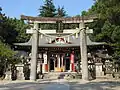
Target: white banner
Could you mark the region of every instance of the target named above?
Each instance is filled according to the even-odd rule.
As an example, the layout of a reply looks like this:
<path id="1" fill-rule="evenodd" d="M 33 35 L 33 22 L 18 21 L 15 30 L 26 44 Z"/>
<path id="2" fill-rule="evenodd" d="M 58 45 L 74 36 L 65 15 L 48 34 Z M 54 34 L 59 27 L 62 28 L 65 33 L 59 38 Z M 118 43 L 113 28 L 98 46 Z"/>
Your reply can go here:
<path id="1" fill-rule="evenodd" d="M 43 54 L 44 64 L 47 64 L 47 53 L 45 53 Z"/>

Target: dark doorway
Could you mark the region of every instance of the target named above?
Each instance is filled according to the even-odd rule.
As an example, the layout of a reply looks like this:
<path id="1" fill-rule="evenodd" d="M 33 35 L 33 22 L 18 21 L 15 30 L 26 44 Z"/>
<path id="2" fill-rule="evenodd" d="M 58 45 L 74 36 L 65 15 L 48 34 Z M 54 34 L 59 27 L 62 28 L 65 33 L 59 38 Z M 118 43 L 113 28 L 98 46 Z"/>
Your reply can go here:
<path id="1" fill-rule="evenodd" d="M 50 60 L 50 70 L 54 70 L 54 59 L 52 57 Z"/>
<path id="2" fill-rule="evenodd" d="M 66 70 L 70 70 L 70 60 L 71 59 L 67 58 L 65 60 L 65 66 Z"/>

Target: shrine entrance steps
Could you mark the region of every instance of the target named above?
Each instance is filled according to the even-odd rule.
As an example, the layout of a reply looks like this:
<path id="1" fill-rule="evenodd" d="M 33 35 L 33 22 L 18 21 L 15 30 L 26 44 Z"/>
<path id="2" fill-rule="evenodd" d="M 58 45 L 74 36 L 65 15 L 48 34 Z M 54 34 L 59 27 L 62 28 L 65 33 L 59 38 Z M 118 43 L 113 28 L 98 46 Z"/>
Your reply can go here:
<path id="1" fill-rule="evenodd" d="M 77 74 L 76 72 L 47 72 L 49 73 L 44 73 L 44 75 L 43 79 L 65 79 L 66 77 L 70 77 L 74 79 Z"/>

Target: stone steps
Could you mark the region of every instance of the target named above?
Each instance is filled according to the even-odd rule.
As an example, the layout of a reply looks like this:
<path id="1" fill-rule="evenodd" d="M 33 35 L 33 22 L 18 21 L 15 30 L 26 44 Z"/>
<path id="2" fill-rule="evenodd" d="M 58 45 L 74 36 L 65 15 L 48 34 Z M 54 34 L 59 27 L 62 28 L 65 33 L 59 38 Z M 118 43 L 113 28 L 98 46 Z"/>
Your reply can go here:
<path id="1" fill-rule="evenodd" d="M 61 73 L 50 73 L 52 72 L 44 74 L 44 78 L 47 79 L 58 79 L 58 78 L 60 74 Z"/>
<path id="2" fill-rule="evenodd" d="M 48 72 L 50 73 L 45 73 L 44 75 L 44 79 L 63 79 L 67 77 L 69 77 L 74 78 L 76 75 L 76 73 L 72 72 L 68 73 L 64 72 L 66 73 L 62 72 Z"/>

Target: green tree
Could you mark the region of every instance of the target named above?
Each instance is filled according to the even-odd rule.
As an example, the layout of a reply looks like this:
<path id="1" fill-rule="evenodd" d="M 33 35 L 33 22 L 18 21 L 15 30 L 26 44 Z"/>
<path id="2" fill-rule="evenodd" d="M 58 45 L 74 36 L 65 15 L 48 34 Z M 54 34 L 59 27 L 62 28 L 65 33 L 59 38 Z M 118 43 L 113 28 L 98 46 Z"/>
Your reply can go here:
<path id="1" fill-rule="evenodd" d="M 26 29 L 30 27 L 29 25 L 25 24 L 23 20 L 19 20 L 15 18 L 10 18 L 5 16 L 5 14 L 2 14 L 2 12 L 0 12 L 1 13 L 0 17 L 0 40 L 3 42 L 7 43 L 11 45 L 16 42 L 25 42 L 30 38 L 28 37 L 31 36 L 26 34 Z"/>
<path id="2" fill-rule="evenodd" d="M 63 17 L 67 16 L 66 11 L 65 12 L 64 7 L 60 8 L 62 7 L 58 6 L 57 13 L 57 15 L 55 16 L 59 17 Z"/>
<path id="3" fill-rule="evenodd" d="M 42 17 L 66 17 L 67 15 L 65 9 L 64 11 L 64 7 L 62 7 L 58 6 L 57 10 L 56 7 L 54 5 L 53 0 L 45 0 L 44 5 L 40 7 L 39 12 L 40 10 L 39 16 Z M 52 24 L 40 24 L 40 28 L 43 29 L 57 29 L 58 23 L 54 24 L 56 23 Z"/>
<path id="4" fill-rule="evenodd" d="M 6 17 L 6 15 L 2 13 L 2 8 L 0 8 L 0 73 L 1 71 L 0 75 L 4 74 L 5 70 L 9 64 L 12 64 L 13 65 L 21 61 L 20 60 L 17 56 L 16 58 L 15 55 L 16 53 L 11 49 L 11 45 L 12 46 L 14 42 L 24 42 L 28 40 L 29 38 L 29 34 L 28 36 L 25 32 L 27 27 L 28 29 L 29 27 L 30 26 L 26 24 L 21 20 L 19 20 L 15 18 L 12 18 Z"/>
<path id="5" fill-rule="evenodd" d="M 87 11 L 82 11 L 81 15 L 82 13 L 82 16 L 86 16 L 87 15 Z"/>
<path id="6" fill-rule="evenodd" d="M 14 42 L 18 42 L 16 43 L 22 42 L 26 42 L 30 39 L 30 35 L 28 34 L 26 34 L 26 29 L 30 28 L 30 25 L 26 24 L 25 24 L 23 20 L 13 19 L 14 26 L 13 24 L 14 28 L 14 31 L 18 32 L 17 33 L 15 37 L 16 37 L 14 40 Z"/>
<path id="7" fill-rule="evenodd" d="M 14 60 L 13 58 L 15 54 L 16 53 L 12 50 L 11 49 L 8 45 L 6 45 L 0 41 L 0 78 L 3 74 L 4 75 L 5 72 L 7 68 L 11 63 L 12 65 L 12 63 Z M 10 61 L 12 60 L 12 62 Z"/>
<path id="8" fill-rule="evenodd" d="M 95 2 L 93 6 L 87 11 L 83 11 L 85 12 L 81 14 L 86 15 L 98 15 L 98 18 L 100 18 L 96 21 L 90 24 L 89 26 L 94 29 L 94 32 L 92 38 L 93 36 L 93 40 L 98 41 L 102 41 L 106 42 L 111 46 L 113 47 L 114 51 L 113 57 L 114 55 L 118 55 L 119 57 L 120 53 L 120 46 L 119 48 L 120 42 L 119 36 L 120 34 L 120 1 L 118 0 L 95 0 Z"/>
<path id="9" fill-rule="evenodd" d="M 40 7 L 39 12 L 40 10 L 40 12 L 39 16 L 44 17 L 52 17 L 56 16 L 56 11 L 55 7 L 53 3 L 53 0 L 45 0 L 44 5 Z"/>

